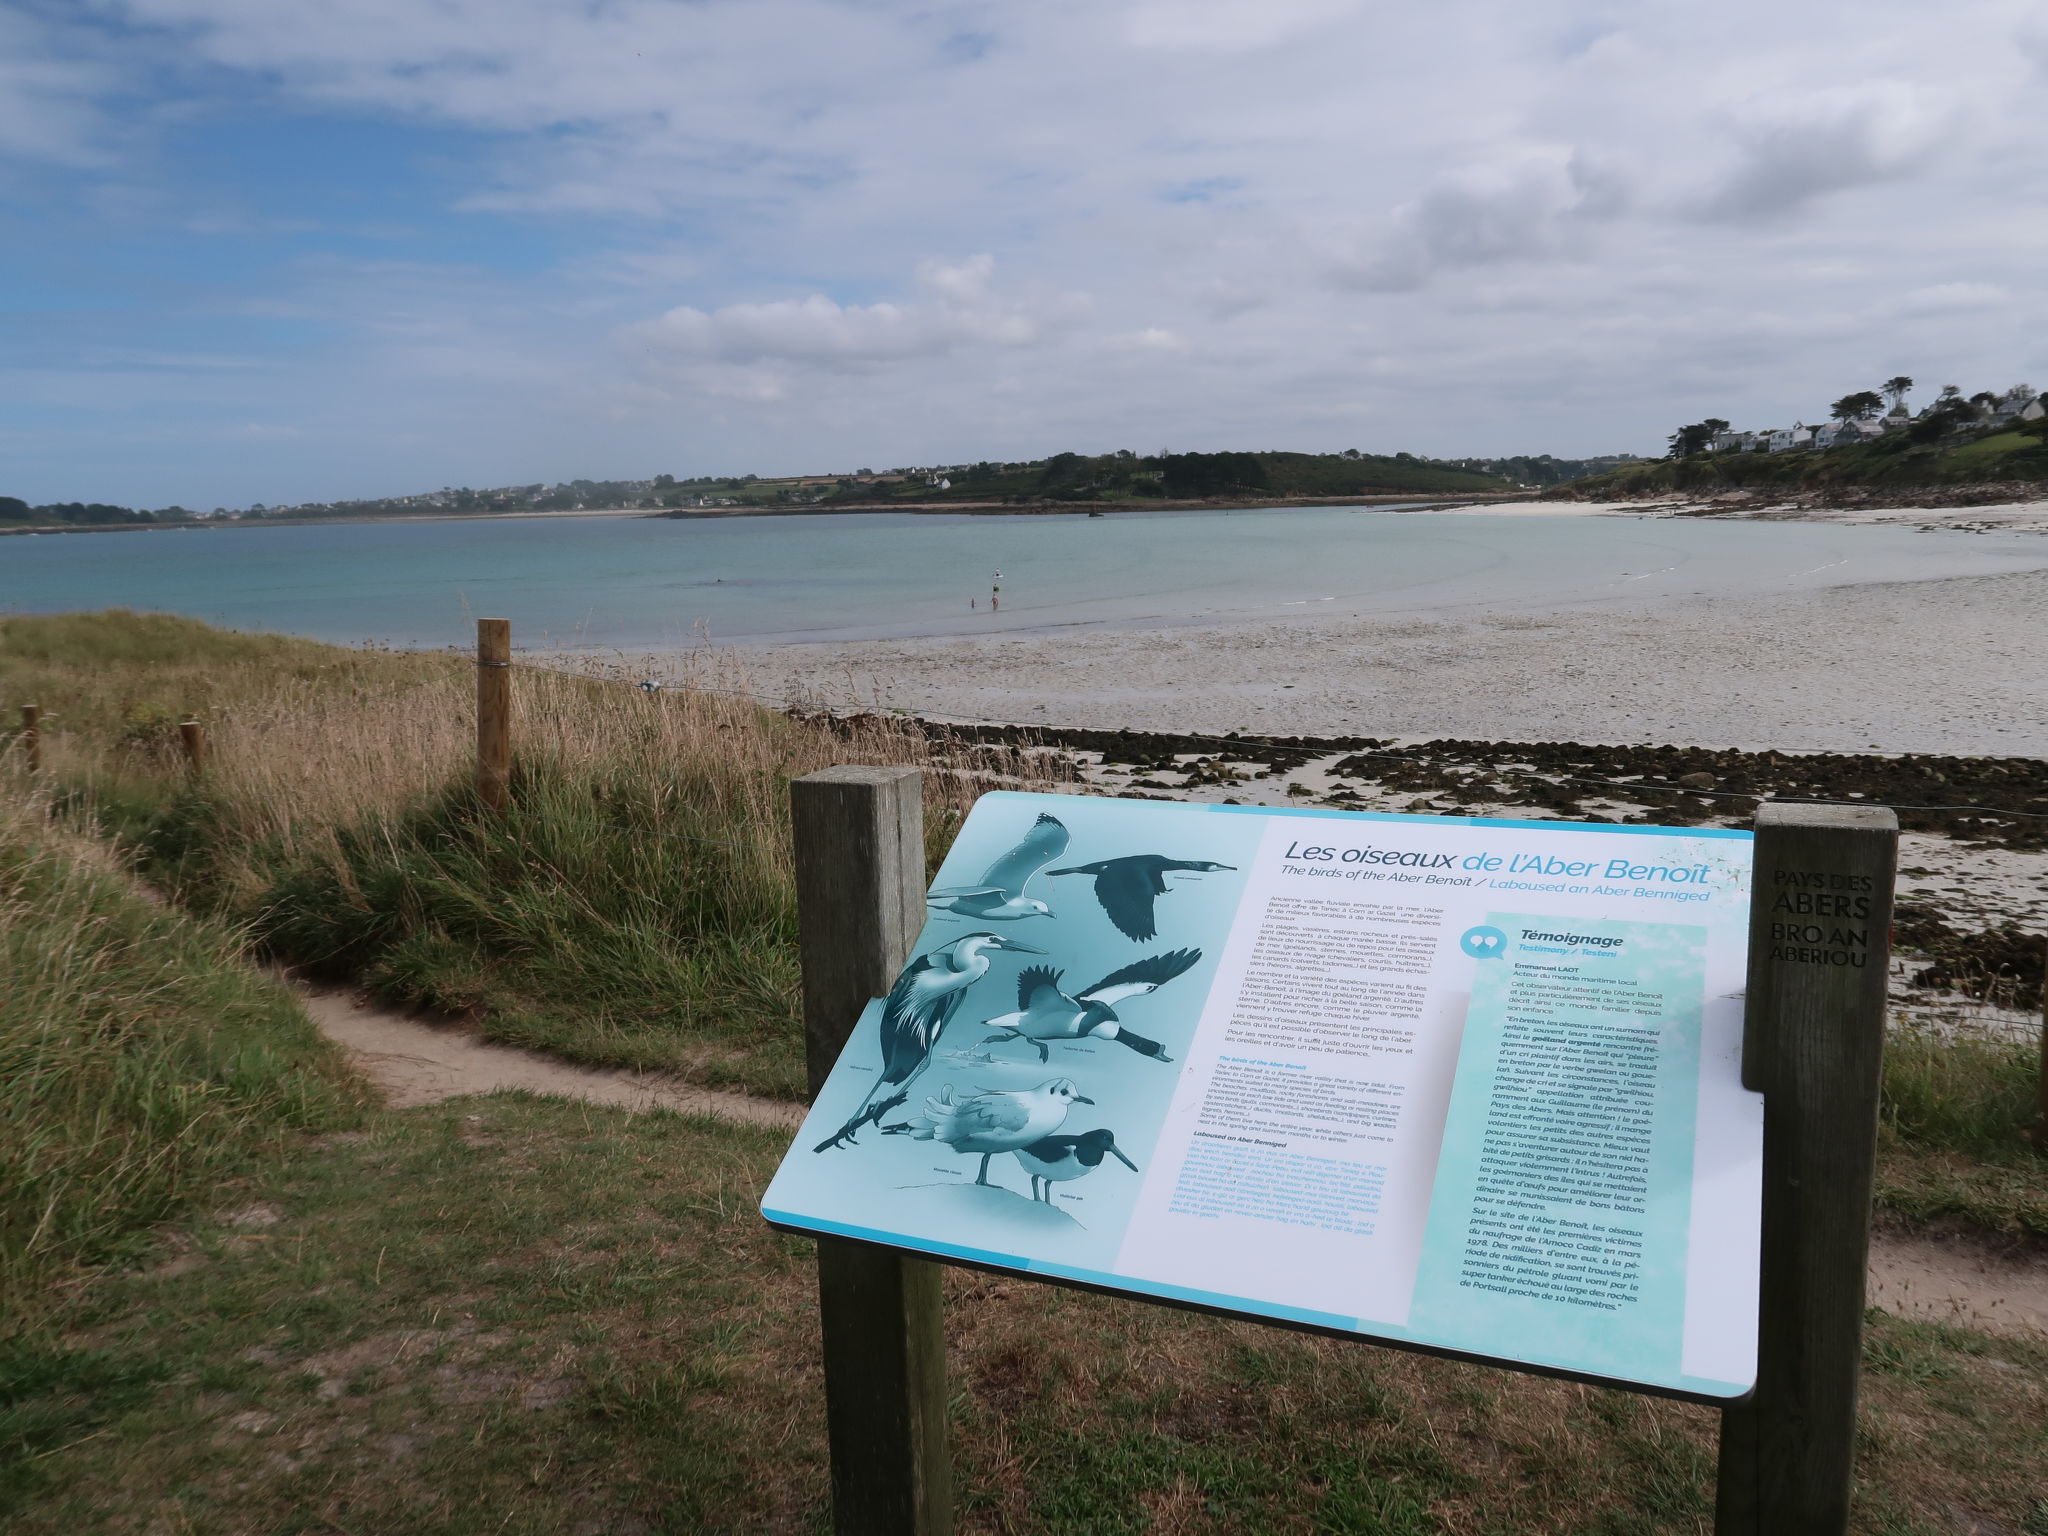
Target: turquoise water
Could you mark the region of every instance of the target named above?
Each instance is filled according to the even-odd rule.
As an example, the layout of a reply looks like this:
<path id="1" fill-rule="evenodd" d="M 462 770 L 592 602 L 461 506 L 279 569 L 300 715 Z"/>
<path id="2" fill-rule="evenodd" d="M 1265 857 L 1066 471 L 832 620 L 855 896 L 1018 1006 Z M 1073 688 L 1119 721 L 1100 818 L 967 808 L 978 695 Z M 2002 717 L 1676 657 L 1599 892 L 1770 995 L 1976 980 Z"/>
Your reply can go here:
<path id="1" fill-rule="evenodd" d="M 2048 539 L 1819 524 L 1419 513 L 1324 508 L 1022 517 L 891 513 L 685 520 L 603 517 L 200 528 L 0 538 L 0 610 L 33 613 L 119 606 L 176 612 L 234 627 L 411 646 L 466 643 L 476 614 L 512 617 L 519 644 L 643 649 L 712 640 L 765 642 L 1164 625 L 1310 615 L 1433 616 L 1808 589 L 1826 585 L 2048 568 Z M 999 571 L 1002 607 L 987 612 Z"/>

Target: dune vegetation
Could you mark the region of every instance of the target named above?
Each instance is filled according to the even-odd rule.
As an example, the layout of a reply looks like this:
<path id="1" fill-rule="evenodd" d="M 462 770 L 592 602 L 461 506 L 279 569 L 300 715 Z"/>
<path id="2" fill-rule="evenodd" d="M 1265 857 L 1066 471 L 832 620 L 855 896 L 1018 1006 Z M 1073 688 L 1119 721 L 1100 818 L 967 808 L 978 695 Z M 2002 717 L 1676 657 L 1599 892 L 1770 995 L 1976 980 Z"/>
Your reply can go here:
<path id="1" fill-rule="evenodd" d="M 694 687 L 647 693 L 603 676 L 521 669 L 515 680 L 517 765 L 508 809 L 486 814 L 470 791 L 473 671 L 467 656 L 351 650 L 116 613 L 0 620 L 0 699 L 45 708 L 40 775 L 0 739 L 0 1280 L 0 1518 L 19 1531 L 813 1531 L 824 1528 L 825 1479 L 808 1244 L 766 1230 L 755 1209 L 782 1139 L 765 1130 L 502 1095 L 398 1112 L 378 1108 L 261 962 L 278 962 L 468 1020 L 499 1039 L 787 1098 L 801 1094 L 786 781 L 832 761 L 925 766 L 931 855 L 985 787 L 1056 785 L 1073 770 L 1025 741 L 972 744 L 887 717 L 836 723 L 761 708 L 708 660 Z M 963 1530 L 997 1532 L 1697 1533 L 1709 1520 L 1712 1412 L 956 1271 L 947 1276 Z M 2048 1357 L 2033 1343 L 1877 1316 L 1870 1336 L 1857 1529 L 1920 1536 L 1969 1515 L 2013 1532 L 2048 1527 L 2029 1469 L 2048 1452 L 2031 1394 Z M 2018 1051 L 1902 1040 L 1887 1065 L 1882 1197 L 1893 1218 L 1963 1220 L 2023 1242 L 2048 1234 L 2042 1163 L 2019 1139 L 2031 1080 Z M 209 727 L 206 772 L 187 771 L 176 723 L 190 715 Z"/>

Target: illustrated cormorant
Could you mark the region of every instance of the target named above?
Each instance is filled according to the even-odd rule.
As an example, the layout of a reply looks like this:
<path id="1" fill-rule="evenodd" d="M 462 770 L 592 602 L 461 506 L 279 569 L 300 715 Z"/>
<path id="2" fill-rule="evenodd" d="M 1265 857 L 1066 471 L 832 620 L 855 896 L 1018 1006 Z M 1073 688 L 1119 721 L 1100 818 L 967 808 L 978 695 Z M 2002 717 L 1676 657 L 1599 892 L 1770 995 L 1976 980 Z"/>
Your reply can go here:
<path id="1" fill-rule="evenodd" d="M 985 1020 L 986 1026 L 1006 1032 L 985 1038 L 983 1045 L 1023 1037 L 1036 1047 L 1042 1061 L 1049 1060 L 1047 1041 L 1069 1041 L 1091 1036 L 1115 1041 L 1141 1054 L 1171 1062 L 1160 1043 L 1131 1031 L 1121 1023 L 1115 1004 L 1148 994 L 1193 967 L 1201 958 L 1201 950 L 1183 949 L 1149 957 L 1117 970 L 1091 986 L 1069 996 L 1060 987 L 1062 972 L 1043 966 L 1028 967 L 1018 977 L 1019 1011 Z"/>
<path id="2" fill-rule="evenodd" d="M 1062 854 L 1068 845 L 1069 831 L 1062 822 L 1048 814 L 1040 814 L 1032 827 L 1016 845 L 992 863 L 976 886 L 935 888 L 926 898 L 931 907 L 982 920 L 1010 921 L 1039 915 L 1052 916 L 1051 907 L 1044 901 L 1023 896 L 1025 885 L 1045 865 Z"/>
<path id="3" fill-rule="evenodd" d="M 880 1076 L 853 1115 L 838 1132 L 815 1147 L 816 1152 L 853 1143 L 854 1134 L 863 1124 L 874 1123 L 908 1098 L 907 1085 L 925 1069 L 941 1033 L 969 991 L 991 969 L 991 951 L 1013 951 L 1042 956 L 1046 951 L 988 932 L 976 932 L 915 958 L 898 978 L 885 1003 L 879 1028 L 883 1064 Z M 892 1087 L 899 1091 L 877 1103 L 877 1095 Z"/>
<path id="4" fill-rule="evenodd" d="M 1083 1133 L 1053 1135 L 1016 1150 L 1014 1156 L 1032 1178 L 1033 1198 L 1052 1205 L 1051 1187 L 1053 1183 L 1078 1179 L 1100 1166 L 1105 1155 L 1112 1155 L 1135 1173 L 1139 1168 L 1115 1145 L 1112 1132 L 1107 1129 L 1095 1129 Z"/>
<path id="5" fill-rule="evenodd" d="M 926 1098 L 921 1124 L 904 1123 L 884 1128 L 887 1133 L 913 1132 L 916 1140 L 939 1140 L 958 1152 L 982 1154 L 976 1185 L 988 1186 L 987 1170 L 992 1156 L 1034 1144 L 1060 1128 L 1073 1104 L 1093 1104 L 1071 1079 L 1059 1078 L 1025 1091 L 986 1090 L 956 1103 L 950 1083 L 938 1099 Z"/>
<path id="6" fill-rule="evenodd" d="M 1094 893 L 1115 927 L 1135 942 L 1149 941 L 1157 936 L 1154 908 L 1155 899 L 1169 890 L 1163 875 L 1169 871 L 1212 872 L 1233 870 L 1237 867 L 1209 861 L 1172 859 L 1161 855 L 1143 854 L 1105 860 L 1070 868 L 1047 871 L 1050 876 L 1085 874 L 1094 876 Z"/>

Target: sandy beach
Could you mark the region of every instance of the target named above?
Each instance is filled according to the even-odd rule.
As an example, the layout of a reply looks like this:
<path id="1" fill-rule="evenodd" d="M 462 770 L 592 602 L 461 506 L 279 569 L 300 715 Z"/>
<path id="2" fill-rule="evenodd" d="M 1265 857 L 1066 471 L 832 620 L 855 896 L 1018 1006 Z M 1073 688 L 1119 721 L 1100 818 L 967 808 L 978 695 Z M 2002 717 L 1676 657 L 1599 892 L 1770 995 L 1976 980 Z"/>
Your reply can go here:
<path id="1" fill-rule="evenodd" d="M 1837 587 L 1764 596 L 1658 600 L 1635 607 L 1396 621 L 1336 617 L 1162 629 L 751 647 L 739 651 L 758 693 L 836 705 L 864 703 L 928 714 L 1086 727 L 1675 744 L 1741 748 L 2047 756 L 2048 571 Z"/>

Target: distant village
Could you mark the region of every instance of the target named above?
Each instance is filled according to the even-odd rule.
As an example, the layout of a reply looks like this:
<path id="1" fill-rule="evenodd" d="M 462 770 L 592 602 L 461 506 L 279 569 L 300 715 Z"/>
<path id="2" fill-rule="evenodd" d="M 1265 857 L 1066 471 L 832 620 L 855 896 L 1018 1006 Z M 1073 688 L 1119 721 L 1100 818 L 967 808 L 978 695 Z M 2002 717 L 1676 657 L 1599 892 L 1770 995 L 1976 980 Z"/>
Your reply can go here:
<path id="1" fill-rule="evenodd" d="M 1682 428 L 1672 436 L 1672 457 L 1701 452 L 1782 452 L 1801 449 L 1827 449 L 1871 441 L 1903 430 L 1930 442 L 1959 429 L 2003 426 L 2048 418 L 2048 398 L 2024 383 L 1999 394 L 1984 391 L 1965 399 L 1959 386 L 1944 386 L 1935 400 L 1913 413 L 1906 403 L 1914 381 L 1902 375 L 1886 382 L 1881 391 L 1864 391 L 1845 396 L 1831 407 L 1831 420 L 1814 426 L 1797 420 L 1792 426 L 1740 431 L 1717 419 Z"/>

